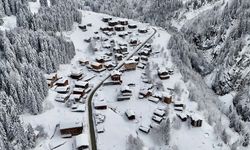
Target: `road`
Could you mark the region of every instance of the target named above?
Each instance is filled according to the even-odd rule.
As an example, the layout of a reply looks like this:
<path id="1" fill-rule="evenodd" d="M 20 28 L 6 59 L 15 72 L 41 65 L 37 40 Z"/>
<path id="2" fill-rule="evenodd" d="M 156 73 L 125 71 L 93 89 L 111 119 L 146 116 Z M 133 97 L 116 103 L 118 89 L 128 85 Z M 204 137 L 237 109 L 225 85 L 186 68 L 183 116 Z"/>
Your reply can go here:
<path id="1" fill-rule="evenodd" d="M 95 123 L 93 117 L 94 117 L 92 113 L 93 113 L 93 107 L 92 103 L 93 97 L 98 88 L 111 76 L 110 72 L 109 74 L 102 79 L 91 91 L 87 99 L 88 112 L 89 130 L 90 139 L 91 145 L 90 144 L 91 148 L 89 149 L 93 150 L 97 150 L 96 136 L 94 135 L 96 134 L 95 129 Z M 117 70 L 121 68 L 124 65 L 125 61 L 129 60 L 130 58 L 140 50 L 141 50 L 146 43 L 156 34 L 157 30 L 155 28 L 151 28 L 155 31 L 142 43 L 132 52 L 117 65 L 113 70 Z"/>

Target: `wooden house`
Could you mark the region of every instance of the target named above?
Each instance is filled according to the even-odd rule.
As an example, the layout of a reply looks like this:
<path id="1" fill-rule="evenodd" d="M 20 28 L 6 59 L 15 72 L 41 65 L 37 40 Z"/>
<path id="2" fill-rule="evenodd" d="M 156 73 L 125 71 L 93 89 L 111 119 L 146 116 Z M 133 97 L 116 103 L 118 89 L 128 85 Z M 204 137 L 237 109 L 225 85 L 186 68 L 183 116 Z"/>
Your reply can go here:
<path id="1" fill-rule="evenodd" d="M 153 46 L 151 44 L 147 43 L 143 46 L 146 48 L 151 48 Z"/>
<path id="2" fill-rule="evenodd" d="M 54 83 L 58 80 L 58 76 L 57 73 L 52 73 L 54 74 L 45 75 L 46 81 L 47 81 L 48 87 L 53 87 Z"/>
<path id="3" fill-rule="evenodd" d="M 92 68 L 95 69 L 102 69 L 103 67 L 104 66 L 100 63 L 96 62 L 92 62 L 91 65 Z"/>
<path id="4" fill-rule="evenodd" d="M 150 90 L 144 89 L 140 89 L 139 94 L 140 95 L 142 95 L 144 97 L 148 97 L 152 95 L 152 92 Z"/>
<path id="5" fill-rule="evenodd" d="M 83 78 L 83 73 L 79 70 L 74 70 L 76 71 L 71 71 L 70 77 L 73 79 L 75 79 L 79 80 Z"/>
<path id="6" fill-rule="evenodd" d="M 150 131 L 150 127 L 145 126 L 141 125 L 139 128 L 139 130 L 143 132 L 148 134 Z"/>
<path id="7" fill-rule="evenodd" d="M 108 22 L 112 20 L 112 18 L 110 17 L 106 17 L 102 18 L 103 23 L 104 22 Z"/>
<path id="8" fill-rule="evenodd" d="M 120 23 L 118 24 L 125 25 L 123 26 L 128 25 L 128 20 L 119 20 L 118 22 Z"/>
<path id="9" fill-rule="evenodd" d="M 84 66 L 89 64 L 89 61 L 86 59 L 81 59 L 78 61 L 80 65 Z"/>
<path id="10" fill-rule="evenodd" d="M 121 61 L 123 59 L 123 55 L 121 54 L 117 54 L 119 53 L 115 54 L 115 56 L 116 60 Z"/>
<path id="11" fill-rule="evenodd" d="M 56 82 L 57 87 L 58 86 L 65 86 L 69 84 L 69 83 L 68 79 L 64 78 L 60 79 Z"/>
<path id="12" fill-rule="evenodd" d="M 82 81 L 79 81 L 75 82 L 75 87 L 78 88 L 82 88 L 87 89 L 89 87 L 89 83 L 87 82 Z"/>
<path id="13" fill-rule="evenodd" d="M 73 88 L 73 94 L 79 94 L 83 96 L 85 93 L 85 89 L 77 87 Z"/>
<path id="14" fill-rule="evenodd" d="M 128 28 L 131 29 L 136 29 L 137 27 L 137 25 L 135 24 L 128 24 Z"/>
<path id="15" fill-rule="evenodd" d="M 99 57 L 96 57 L 96 61 L 99 63 L 104 63 L 105 62 L 105 58 L 101 56 L 97 56 Z"/>
<path id="16" fill-rule="evenodd" d="M 167 72 L 166 68 L 159 68 L 158 71 L 158 75 L 161 80 L 168 79 L 170 78 L 168 71 Z"/>
<path id="17" fill-rule="evenodd" d="M 182 121 L 186 121 L 188 117 L 187 118 L 187 114 L 183 113 L 178 113 L 176 114 Z"/>
<path id="18" fill-rule="evenodd" d="M 132 91 L 129 86 L 125 85 L 127 86 L 123 86 L 121 89 L 121 92 L 123 96 L 132 96 Z"/>
<path id="19" fill-rule="evenodd" d="M 129 120 L 134 120 L 135 118 L 135 112 L 130 109 L 128 109 L 128 111 L 127 109 L 125 113 L 127 117 Z"/>
<path id="20" fill-rule="evenodd" d="M 133 46 L 135 46 L 139 44 L 139 41 L 137 39 L 133 38 L 131 38 L 129 44 Z"/>
<path id="21" fill-rule="evenodd" d="M 194 116 L 190 116 L 191 120 L 191 125 L 195 127 L 201 127 L 202 125 L 202 119 L 198 118 L 200 117 Z"/>
<path id="22" fill-rule="evenodd" d="M 101 100 L 99 101 L 94 101 L 94 108 L 97 109 L 107 109 L 107 102 L 105 100 Z"/>
<path id="23" fill-rule="evenodd" d="M 119 24 L 118 21 L 110 20 L 109 22 L 108 20 L 108 25 L 111 26 L 115 26 Z"/>
<path id="24" fill-rule="evenodd" d="M 121 25 L 116 25 L 115 27 L 115 31 L 125 31 L 125 27 Z"/>
<path id="25" fill-rule="evenodd" d="M 117 66 L 116 62 L 112 61 L 108 61 L 110 62 L 106 62 L 104 65 L 108 70 L 112 70 L 113 68 Z"/>
<path id="26" fill-rule="evenodd" d="M 100 27 L 100 30 L 104 32 L 104 31 L 108 31 L 109 32 L 114 31 L 114 28 L 109 26 L 105 27 Z"/>
<path id="27" fill-rule="evenodd" d="M 126 32 L 120 32 L 118 35 L 119 37 L 124 38 L 129 34 Z"/>
<path id="28" fill-rule="evenodd" d="M 117 70 L 113 70 L 111 73 L 111 80 L 114 81 L 121 81 L 121 72 Z"/>
<path id="29" fill-rule="evenodd" d="M 158 123 L 162 123 L 161 122 L 163 119 L 164 118 L 154 115 L 152 116 L 152 120 Z"/>
<path id="30" fill-rule="evenodd" d="M 59 125 L 60 132 L 63 138 L 64 137 L 69 137 L 81 134 L 83 129 L 83 123 L 81 122 L 61 122 Z"/>
<path id="31" fill-rule="evenodd" d="M 132 60 L 129 60 L 125 62 L 124 65 L 125 70 L 135 70 L 137 65 L 137 62 Z"/>
<path id="32" fill-rule="evenodd" d="M 70 95 L 69 99 L 74 101 L 78 102 L 82 99 L 83 95 L 81 94 L 74 94 L 74 93 Z"/>
<path id="33" fill-rule="evenodd" d="M 69 92 L 70 88 L 70 86 L 68 85 L 64 86 L 59 86 L 55 89 L 57 93 L 61 93 L 64 94 Z"/>
<path id="34" fill-rule="evenodd" d="M 55 101 L 62 102 L 63 102 L 63 103 L 67 101 L 70 95 L 68 93 L 66 94 L 60 94 L 60 93 L 56 95 Z"/>
<path id="35" fill-rule="evenodd" d="M 162 101 L 168 104 L 172 103 L 172 95 L 166 92 L 162 92 Z"/>
<path id="36" fill-rule="evenodd" d="M 155 114 L 153 115 L 156 115 L 160 117 L 163 117 L 165 115 L 165 111 L 164 110 L 156 109 L 155 109 L 153 113 Z"/>
<path id="37" fill-rule="evenodd" d="M 177 111 L 183 111 L 185 107 L 185 104 L 181 101 L 175 101 L 174 104 L 174 109 Z"/>
<path id="38" fill-rule="evenodd" d="M 137 30 L 139 31 L 137 32 L 142 33 L 147 33 L 149 31 L 145 28 L 141 28 Z"/>
<path id="39" fill-rule="evenodd" d="M 143 55 L 139 58 L 144 61 L 148 61 L 148 56 L 145 56 Z"/>
<path id="40" fill-rule="evenodd" d="M 89 146 L 89 141 L 88 137 L 90 137 L 85 133 L 81 133 L 83 134 L 80 134 L 74 137 L 74 141 L 75 149 L 78 150 L 83 150 L 88 148 Z"/>

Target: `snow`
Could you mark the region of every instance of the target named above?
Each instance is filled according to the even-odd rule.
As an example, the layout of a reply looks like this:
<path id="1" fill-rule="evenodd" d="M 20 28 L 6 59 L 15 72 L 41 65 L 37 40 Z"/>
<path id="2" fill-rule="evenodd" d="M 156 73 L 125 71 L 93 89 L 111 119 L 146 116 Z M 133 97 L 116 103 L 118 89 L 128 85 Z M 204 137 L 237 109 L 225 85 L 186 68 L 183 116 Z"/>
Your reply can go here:
<path id="1" fill-rule="evenodd" d="M 12 16 L 14 15 L 10 16 L 6 16 L 1 19 L 5 22 L 0 26 L 0 30 L 7 30 L 12 29 L 16 27 L 16 16 Z"/>
<path id="2" fill-rule="evenodd" d="M 40 0 L 35 1 L 37 2 L 28 2 L 29 4 L 30 10 L 33 14 L 38 13 L 40 6 L 41 8 L 40 1 Z M 49 0 L 48 0 L 49 2 L 51 1 Z"/>

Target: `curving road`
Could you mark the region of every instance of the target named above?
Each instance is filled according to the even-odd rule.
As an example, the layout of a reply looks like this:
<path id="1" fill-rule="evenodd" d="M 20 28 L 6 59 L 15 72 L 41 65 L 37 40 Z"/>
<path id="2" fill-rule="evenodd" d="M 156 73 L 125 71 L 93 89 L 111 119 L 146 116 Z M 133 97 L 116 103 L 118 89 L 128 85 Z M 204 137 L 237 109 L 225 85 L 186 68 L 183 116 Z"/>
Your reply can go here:
<path id="1" fill-rule="evenodd" d="M 91 146 L 90 144 L 91 148 L 89 149 L 93 150 L 97 150 L 96 136 L 94 135 L 96 134 L 95 129 L 94 121 L 93 117 L 94 117 L 92 113 L 93 113 L 93 107 L 92 103 L 93 97 L 98 88 L 111 76 L 110 72 L 108 75 L 103 78 L 104 79 L 99 82 L 91 91 L 87 99 L 88 112 L 89 124 L 89 131 Z M 117 65 L 113 70 L 117 70 L 121 68 L 128 59 L 129 59 L 136 53 L 143 48 L 144 45 L 156 34 L 157 30 L 155 28 L 151 28 L 155 31 L 142 43 L 132 52 Z"/>

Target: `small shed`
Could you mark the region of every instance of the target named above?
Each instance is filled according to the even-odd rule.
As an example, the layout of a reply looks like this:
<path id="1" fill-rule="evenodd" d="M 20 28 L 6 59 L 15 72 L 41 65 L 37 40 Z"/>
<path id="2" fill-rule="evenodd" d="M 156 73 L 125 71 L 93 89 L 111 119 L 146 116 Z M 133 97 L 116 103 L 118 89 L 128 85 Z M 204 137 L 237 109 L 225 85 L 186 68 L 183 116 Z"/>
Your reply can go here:
<path id="1" fill-rule="evenodd" d="M 121 72 L 117 70 L 113 70 L 111 73 L 111 80 L 116 81 L 121 81 L 121 75 L 122 73 Z"/>
<path id="2" fill-rule="evenodd" d="M 53 87 L 54 83 L 58 80 L 58 76 L 57 73 L 54 73 L 50 74 L 46 74 L 45 77 L 47 81 L 49 87 Z"/>
<path id="3" fill-rule="evenodd" d="M 172 103 L 172 95 L 167 92 L 162 92 L 162 98 L 163 102 L 167 103 L 168 104 Z"/>
<path id="4" fill-rule="evenodd" d="M 104 125 L 102 125 L 98 124 L 96 127 L 97 133 L 104 133 L 105 131 Z"/>
<path id="5" fill-rule="evenodd" d="M 129 120 L 134 120 L 135 118 L 135 112 L 130 109 L 128 109 L 128 111 L 127 109 L 125 113 L 127 117 Z"/>
<path id="6" fill-rule="evenodd" d="M 116 55 L 115 53 L 115 58 L 119 61 L 121 61 L 123 57 L 123 55 L 118 53 Z"/>
<path id="7" fill-rule="evenodd" d="M 77 87 L 73 88 L 73 94 L 79 94 L 83 96 L 85 93 L 85 89 Z"/>
<path id="8" fill-rule="evenodd" d="M 89 142 L 88 138 L 89 136 L 87 134 L 83 133 L 82 134 L 75 136 L 74 140 L 75 142 L 75 146 L 76 150 L 80 150 L 87 149 L 89 146 Z"/>
<path id="9" fill-rule="evenodd" d="M 135 46 L 139 44 L 139 43 L 138 39 L 134 38 L 131 38 L 129 42 L 130 45 Z"/>
<path id="10" fill-rule="evenodd" d="M 132 60 L 129 60 L 124 63 L 124 68 L 127 70 L 135 70 L 137 65 L 137 62 Z"/>
<path id="11" fill-rule="evenodd" d="M 119 24 L 118 21 L 113 20 L 109 20 L 111 21 L 108 21 L 108 25 L 111 26 L 115 26 Z"/>
<path id="12" fill-rule="evenodd" d="M 60 134 L 61 132 L 62 137 L 70 137 L 72 136 L 81 134 L 83 129 L 83 123 L 81 122 L 60 122 L 59 128 L 60 130 Z"/>
<path id="13" fill-rule="evenodd" d="M 56 82 L 57 87 L 58 86 L 67 86 L 69 83 L 68 79 L 64 78 L 60 79 Z"/>
<path id="14" fill-rule="evenodd" d="M 181 101 L 175 101 L 174 104 L 174 109 L 177 111 L 183 111 L 185 107 L 185 104 Z"/>
<path id="15" fill-rule="evenodd" d="M 144 89 L 140 89 L 139 94 L 143 96 L 143 97 L 147 97 L 152 95 L 152 92 L 150 90 Z"/>
<path id="16" fill-rule="evenodd" d="M 147 99 L 152 102 L 157 103 L 160 101 L 159 98 L 158 98 L 151 96 Z"/>

